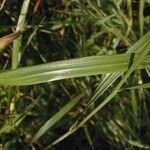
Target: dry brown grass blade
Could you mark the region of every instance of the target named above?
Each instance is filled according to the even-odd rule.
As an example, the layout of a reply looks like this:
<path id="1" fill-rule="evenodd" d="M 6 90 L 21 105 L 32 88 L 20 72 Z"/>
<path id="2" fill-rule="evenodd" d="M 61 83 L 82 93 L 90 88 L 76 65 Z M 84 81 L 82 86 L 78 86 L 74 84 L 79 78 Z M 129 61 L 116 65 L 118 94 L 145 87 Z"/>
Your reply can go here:
<path id="1" fill-rule="evenodd" d="M 11 43 L 18 37 L 20 36 L 21 32 L 22 31 L 16 31 L 12 33 L 1 38 L 0 39 L 0 49 L 4 49 L 6 47 Z"/>
<path id="2" fill-rule="evenodd" d="M 0 0 L 0 12 L 2 10 L 5 4 L 6 0 Z"/>

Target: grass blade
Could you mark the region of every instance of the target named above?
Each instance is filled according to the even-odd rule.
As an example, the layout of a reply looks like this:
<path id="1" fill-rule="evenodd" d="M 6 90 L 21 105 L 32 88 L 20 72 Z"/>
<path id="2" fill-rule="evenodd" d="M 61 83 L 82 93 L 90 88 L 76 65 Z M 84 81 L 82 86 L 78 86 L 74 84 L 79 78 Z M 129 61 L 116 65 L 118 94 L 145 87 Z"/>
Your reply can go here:
<path id="1" fill-rule="evenodd" d="M 94 75 L 108 73 L 119 72 L 123 72 L 127 70 L 128 68 L 128 64 L 130 60 L 130 54 L 118 54 L 120 55 L 100 56 L 95 56 L 87 57 L 76 59 L 61 61 L 44 64 L 31 67 L 27 67 L 8 71 L 2 72 L 0 74 L 0 84 L 3 85 L 28 85 L 46 82 L 54 81 L 69 78 L 76 77 L 80 77 Z M 148 55 L 139 65 L 136 69 L 139 69 L 144 68 L 150 66 L 150 60 Z"/>
<path id="2" fill-rule="evenodd" d="M 12 62 L 12 69 L 16 69 L 19 63 L 21 54 L 20 54 L 21 52 L 20 51 L 21 47 L 22 35 L 20 36 L 15 40 L 14 39 L 13 47 Z M 30 0 L 24 0 L 23 3 L 21 11 L 18 22 L 16 30 L 19 31 L 24 31 L 24 30 L 26 23 L 26 16 L 28 11 Z"/>
<path id="3" fill-rule="evenodd" d="M 76 105 L 79 101 L 85 94 L 85 92 L 81 94 L 76 97 L 68 103 L 59 111 L 46 122 L 37 132 L 33 137 L 31 141 L 31 143 L 34 143 L 36 141 L 44 134 L 53 126 L 59 121 L 60 121 L 61 118 Z"/>

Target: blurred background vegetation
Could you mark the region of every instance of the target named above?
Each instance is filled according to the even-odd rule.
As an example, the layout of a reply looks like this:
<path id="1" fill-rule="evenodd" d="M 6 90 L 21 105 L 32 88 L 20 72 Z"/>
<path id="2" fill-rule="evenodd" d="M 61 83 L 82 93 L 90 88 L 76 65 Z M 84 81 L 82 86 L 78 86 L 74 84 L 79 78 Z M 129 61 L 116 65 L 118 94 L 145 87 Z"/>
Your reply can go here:
<path id="1" fill-rule="evenodd" d="M 150 82 L 150 73 L 148 69 L 133 72 L 118 94 L 114 97 L 112 101 L 99 112 L 85 125 L 74 133 L 55 145 L 51 147 L 51 143 L 65 133 L 75 122 L 81 114 L 92 96 L 100 81 L 104 79 L 105 75 L 100 75 L 88 77 L 74 78 L 28 86 L 13 87 L 14 90 L 7 86 L 0 86 L 0 149 L 8 149 L 12 150 L 21 149 L 39 149 L 68 150 L 83 149 L 81 150 L 116 149 L 125 149 L 129 150 L 144 149 L 150 149 L 150 97 L 149 88 L 142 88 L 125 90 L 129 86 Z M 22 34 L 21 55 L 21 60 L 18 67 L 23 67 L 37 65 L 59 60 L 66 60 L 72 58 L 78 58 L 96 55 L 108 55 L 125 53 L 128 49 L 146 33 L 150 30 L 150 0 L 143 0 L 31 0 L 26 18 L 26 28 Z M 15 30 L 22 5 L 24 0 L 1 0 L 0 21 L 0 37 L 11 33 Z M 51 128 L 44 133 L 41 137 L 31 144 L 31 139 L 45 123 L 50 118 L 59 111 L 74 98 L 80 95 L 83 91 L 87 91 L 85 95 L 80 97 L 80 102 Z M 0 54 L 0 70 L 11 69 L 12 53 L 12 45 L 8 45 Z M 111 93 L 116 83 L 113 83 L 109 89 L 95 101 L 83 115 L 85 116 L 95 109 L 98 104 Z M 14 126 L 14 120 L 19 116 L 21 116 Z M 11 113 L 10 104 L 15 104 Z"/>

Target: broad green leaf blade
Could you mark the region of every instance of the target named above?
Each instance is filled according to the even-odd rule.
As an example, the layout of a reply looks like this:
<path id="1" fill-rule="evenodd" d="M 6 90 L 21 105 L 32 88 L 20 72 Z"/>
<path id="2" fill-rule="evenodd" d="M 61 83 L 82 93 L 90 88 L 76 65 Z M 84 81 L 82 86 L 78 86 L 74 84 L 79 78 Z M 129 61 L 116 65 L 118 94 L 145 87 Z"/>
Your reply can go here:
<path id="1" fill-rule="evenodd" d="M 53 126 L 59 121 L 60 121 L 61 118 L 76 105 L 79 101 L 85 94 L 85 92 L 81 94 L 76 97 L 68 103 L 59 111 L 46 122 L 38 131 L 34 136 L 32 139 L 31 143 L 33 143 L 38 139 L 44 134 Z"/>
<path id="2" fill-rule="evenodd" d="M 108 73 L 119 72 L 123 72 L 127 70 L 129 61 L 130 59 L 130 54 L 118 54 L 120 55 L 100 56 L 94 56 L 82 58 L 63 61 L 54 62 L 36 66 L 17 69 L 0 73 L 0 84 L 3 85 L 28 85 L 40 83 L 53 81 L 58 80 L 75 77 L 80 77 L 94 75 Z M 147 56 L 140 64 L 137 68 L 138 69 L 144 68 L 146 67 L 150 67 L 150 56 Z"/>

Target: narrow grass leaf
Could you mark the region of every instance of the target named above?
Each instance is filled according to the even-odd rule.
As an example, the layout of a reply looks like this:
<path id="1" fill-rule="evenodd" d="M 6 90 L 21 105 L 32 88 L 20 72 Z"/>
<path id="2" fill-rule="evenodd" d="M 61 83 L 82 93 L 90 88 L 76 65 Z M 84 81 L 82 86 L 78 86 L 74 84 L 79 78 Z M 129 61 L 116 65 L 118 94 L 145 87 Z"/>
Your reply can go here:
<path id="1" fill-rule="evenodd" d="M 21 54 L 20 56 L 21 51 L 20 53 L 21 46 L 22 36 L 20 36 L 15 40 L 14 41 L 13 46 L 12 61 L 12 69 L 18 68 L 17 67 L 20 60 Z M 21 31 L 25 31 L 24 30 L 26 23 L 26 16 L 28 11 L 30 0 L 24 0 L 23 3 L 20 15 L 18 21 L 16 30 L 19 31 L 17 30 Z"/>
<path id="2" fill-rule="evenodd" d="M 140 32 L 140 36 L 142 37 L 143 36 L 144 22 L 144 13 L 143 15 L 144 10 L 144 6 L 145 0 L 140 0 L 139 5 L 139 18 Z"/>
<path id="3" fill-rule="evenodd" d="M 65 115 L 66 115 L 66 113 L 72 109 L 79 101 L 85 94 L 85 92 L 82 93 L 76 97 L 68 103 L 59 111 L 48 120 L 37 132 L 33 137 L 31 143 L 34 143 L 36 141 L 44 134 L 59 121 L 60 121 L 61 118 Z"/>
<path id="4" fill-rule="evenodd" d="M 150 83 L 144 83 L 146 84 L 142 84 L 134 86 L 133 86 L 119 90 L 121 91 L 135 89 L 137 89 L 144 88 L 142 89 L 146 88 L 150 88 Z"/>

